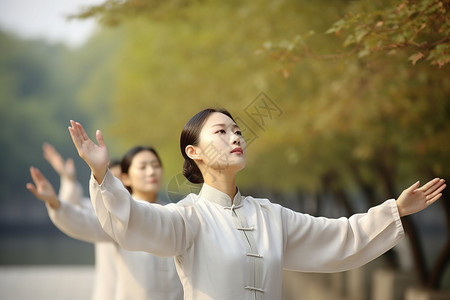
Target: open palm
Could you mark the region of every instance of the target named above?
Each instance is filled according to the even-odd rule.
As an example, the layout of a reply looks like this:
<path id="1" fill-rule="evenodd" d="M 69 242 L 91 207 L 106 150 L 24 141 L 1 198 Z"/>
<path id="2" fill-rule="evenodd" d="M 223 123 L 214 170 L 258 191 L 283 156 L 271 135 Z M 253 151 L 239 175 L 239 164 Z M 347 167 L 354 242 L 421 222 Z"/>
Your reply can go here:
<path id="1" fill-rule="evenodd" d="M 103 137 L 100 131 L 101 130 L 97 130 L 96 137 L 98 145 L 91 140 L 87 135 L 84 129 L 80 123 L 70 120 L 71 125 L 69 129 L 73 142 L 77 149 L 79 156 L 88 164 L 92 171 L 94 176 L 98 182 L 102 182 L 104 176 L 106 172 L 109 162 L 109 155 L 108 150 L 104 142 Z"/>
<path id="2" fill-rule="evenodd" d="M 65 177 L 75 181 L 76 176 L 76 172 L 73 160 L 70 158 L 65 161 L 58 151 L 54 147 L 48 143 L 44 143 L 42 147 L 43 149 L 44 157 L 61 177 Z"/>
<path id="3" fill-rule="evenodd" d="M 414 184 L 402 192 L 397 201 L 397 205 L 399 210 L 400 216 L 404 216 L 412 214 L 420 211 L 424 209 L 436 201 L 442 196 L 442 191 L 446 188 L 445 179 L 435 178 L 425 184 L 419 188 L 420 183 L 418 182 Z"/>
<path id="4" fill-rule="evenodd" d="M 59 207 L 59 201 L 53 187 L 46 177 L 41 173 L 39 169 L 30 166 L 30 172 L 34 185 L 31 183 L 27 183 L 26 187 L 33 195 L 42 201 L 48 203 L 55 208 Z"/>

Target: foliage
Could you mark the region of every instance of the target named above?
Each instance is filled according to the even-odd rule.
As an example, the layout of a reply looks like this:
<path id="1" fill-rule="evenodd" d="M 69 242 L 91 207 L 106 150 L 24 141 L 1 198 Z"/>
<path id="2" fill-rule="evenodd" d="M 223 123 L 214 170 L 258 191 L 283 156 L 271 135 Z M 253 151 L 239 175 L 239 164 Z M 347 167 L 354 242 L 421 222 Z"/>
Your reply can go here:
<path id="1" fill-rule="evenodd" d="M 350 13 L 342 19 L 336 22 L 327 32 L 346 36 L 344 46 L 353 47 L 352 51 L 356 52 L 359 57 L 363 57 L 375 52 L 384 52 L 392 56 L 400 49 L 406 48 L 408 53 L 415 52 L 408 57 L 414 66 L 421 58 L 428 60 L 430 64 L 440 68 L 450 62 L 450 25 L 448 14 L 450 7 L 450 1 L 428 0 L 415 1 L 409 0 L 407 1 L 389 1 L 387 8 L 380 2 L 379 6 L 367 12 Z"/>
<path id="2" fill-rule="evenodd" d="M 450 62 L 450 21 L 448 17 L 448 12 L 450 8 L 450 0 L 422 0 L 418 1 L 412 0 L 401 1 L 395 0 L 385 1 L 357 1 L 350 4 L 344 17 L 335 22 L 325 33 L 333 34 L 344 42 L 345 51 L 334 51 L 330 54 L 320 54 L 320 50 L 309 44 L 310 38 L 316 34 L 313 30 L 304 34 L 297 34 L 293 40 L 286 40 L 279 43 L 268 42 L 261 47 L 261 51 L 268 51 L 275 58 L 284 63 L 283 70 L 285 77 L 289 76 L 289 69 L 300 59 L 310 57 L 324 59 L 336 59 L 354 56 L 361 58 L 376 54 L 392 56 L 399 55 L 403 52 L 407 54 L 407 58 L 414 65 L 421 60 L 425 60 L 432 65 L 441 68 Z"/>
<path id="3" fill-rule="evenodd" d="M 44 209 L 25 188 L 25 183 L 30 181 L 29 169 L 31 165 L 39 167 L 51 180 L 57 188 L 59 179 L 49 165 L 43 158 L 41 145 L 45 142 L 52 143 L 61 152 L 64 157 L 75 157 L 76 153 L 67 130 L 69 119 L 81 120 L 90 129 L 92 116 L 102 114 L 95 108 L 95 101 L 85 101 L 81 104 L 77 99 L 80 86 L 86 86 L 86 82 L 90 82 L 92 78 L 91 73 L 98 67 L 102 57 L 107 57 L 108 51 L 103 48 L 101 52 L 93 53 L 90 49 L 97 47 L 102 44 L 97 41 L 96 46 L 86 46 L 85 50 L 74 51 L 68 49 L 61 45 L 51 45 L 39 40 L 23 40 L 0 31 L 0 125 L 2 129 L 0 133 L 0 163 L 2 167 L 0 173 L 0 195 L 2 211 L 5 216 L 11 218 L 11 211 L 6 207 L 24 207 L 16 212 L 25 215 L 33 210 L 26 206 Z M 86 186 L 88 179 L 88 169 L 80 160 L 76 160 L 80 181 Z M 31 213 L 31 221 L 39 215 Z"/>

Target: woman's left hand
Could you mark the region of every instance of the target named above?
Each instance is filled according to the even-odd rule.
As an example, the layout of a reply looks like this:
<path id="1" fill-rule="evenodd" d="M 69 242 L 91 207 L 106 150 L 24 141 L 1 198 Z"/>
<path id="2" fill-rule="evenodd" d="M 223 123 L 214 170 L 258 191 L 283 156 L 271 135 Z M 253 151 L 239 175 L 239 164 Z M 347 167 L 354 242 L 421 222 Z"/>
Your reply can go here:
<path id="1" fill-rule="evenodd" d="M 442 196 L 442 191 L 446 188 L 445 179 L 435 178 L 419 188 L 420 182 L 414 184 L 402 192 L 398 199 L 396 201 L 400 217 L 416 213 L 424 209 L 436 201 Z"/>

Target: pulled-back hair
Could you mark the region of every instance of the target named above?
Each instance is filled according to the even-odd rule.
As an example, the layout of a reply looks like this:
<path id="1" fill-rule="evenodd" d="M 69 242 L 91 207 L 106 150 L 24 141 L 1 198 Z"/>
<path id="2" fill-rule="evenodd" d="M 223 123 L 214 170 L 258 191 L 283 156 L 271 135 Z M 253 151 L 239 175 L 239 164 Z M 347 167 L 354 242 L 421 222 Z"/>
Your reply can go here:
<path id="1" fill-rule="evenodd" d="M 204 181 L 203 177 L 200 170 L 194 160 L 188 157 L 185 150 L 188 145 L 196 146 L 200 143 L 199 137 L 204 124 L 208 118 L 212 113 L 218 112 L 224 114 L 234 120 L 230 113 L 224 109 L 218 109 L 208 108 L 198 113 L 191 118 L 185 125 L 182 131 L 180 139 L 180 149 L 183 156 L 185 160 L 183 166 L 183 174 L 190 182 L 195 183 L 203 183 Z"/>
<path id="2" fill-rule="evenodd" d="M 143 151 L 148 151 L 154 154 L 156 157 L 158 161 L 162 168 L 162 163 L 160 158 L 156 151 L 153 147 L 149 146 L 135 146 L 126 152 L 122 159 L 120 163 L 121 169 L 121 173 L 125 173 L 128 174 L 129 170 L 130 167 L 135 156 L 139 153 Z M 128 186 L 126 186 L 127 190 L 131 193 L 132 193 L 132 188 Z"/>

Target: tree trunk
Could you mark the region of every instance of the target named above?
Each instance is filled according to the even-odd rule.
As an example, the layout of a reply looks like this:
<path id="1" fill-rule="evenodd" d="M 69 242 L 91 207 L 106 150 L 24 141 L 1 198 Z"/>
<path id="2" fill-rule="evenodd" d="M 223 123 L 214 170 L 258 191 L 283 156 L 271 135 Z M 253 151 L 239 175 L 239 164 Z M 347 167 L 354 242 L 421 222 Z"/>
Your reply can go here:
<path id="1" fill-rule="evenodd" d="M 368 206 L 371 207 L 378 205 L 381 202 L 377 198 L 375 188 L 374 190 L 373 184 L 370 184 L 364 181 L 359 168 L 356 164 L 352 164 L 349 166 L 352 171 L 353 176 L 355 181 L 358 185 L 365 196 L 368 202 Z M 389 268 L 396 269 L 399 267 L 398 257 L 394 251 L 391 249 L 385 253 L 384 257 Z"/>
<path id="2" fill-rule="evenodd" d="M 450 198 L 450 191 L 444 190 L 442 199 L 438 200 L 442 206 L 443 205 L 445 215 L 447 231 L 447 240 L 445 245 L 439 255 L 431 271 L 429 283 L 429 287 L 435 289 L 440 289 L 442 285 L 442 280 L 446 269 L 450 263 L 450 202 L 448 201 Z"/>
<path id="3" fill-rule="evenodd" d="M 402 217 L 402 223 L 406 234 L 409 238 L 410 245 L 413 255 L 415 266 L 416 274 L 422 286 L 426 286 L 428 275 L 424 253 L 420 242 L 419 233 L 412 218 L 410 216 Z M 393 172 L 386 166 L 379 162 L 377 162 L 376 169 L 378 174 L 383 184 L 387 194 L 387 198 L 397 198 L 398 195 L 394 186 L 394 182 L 392 174 Z"/>
<path id="4" fill-rule="evenodd" d="M 339 182 L 339 177 L 338 173 L 334 170 L 332 170 L 322 177 L 322 183 L 325 189 L 329 191 L 333 196 L 336 201 L 344 208 L 346 213 L 346 217 L 348 217 L 355 213 L 353 209 L 350 204 L 350 202 L 341 185 Z"/>

